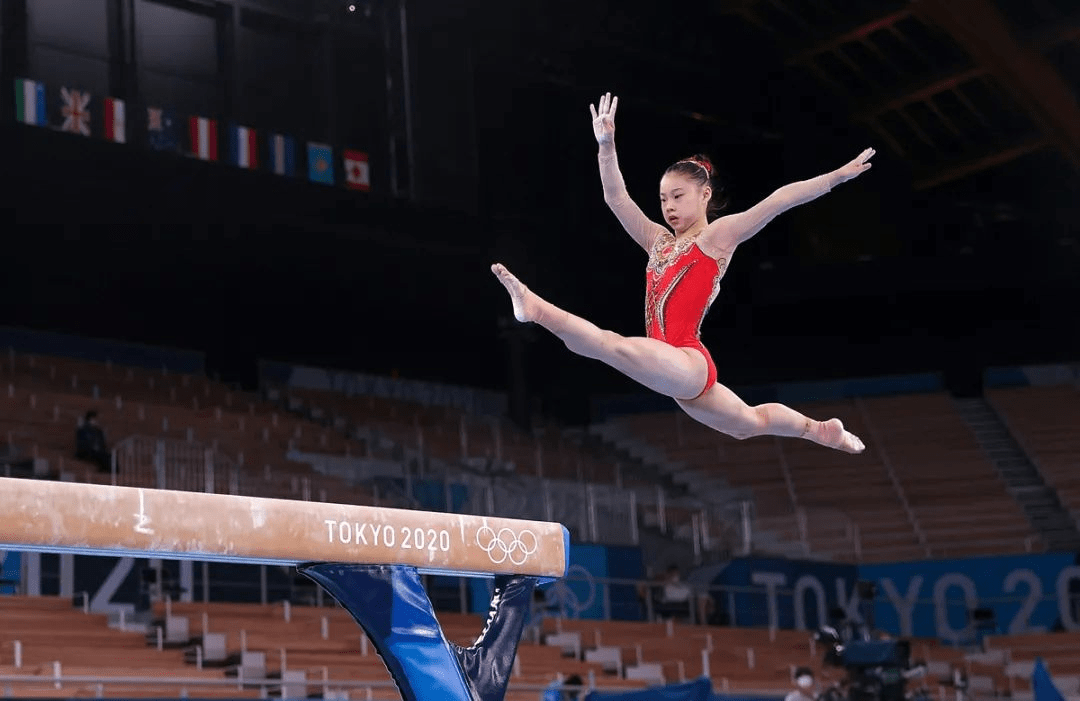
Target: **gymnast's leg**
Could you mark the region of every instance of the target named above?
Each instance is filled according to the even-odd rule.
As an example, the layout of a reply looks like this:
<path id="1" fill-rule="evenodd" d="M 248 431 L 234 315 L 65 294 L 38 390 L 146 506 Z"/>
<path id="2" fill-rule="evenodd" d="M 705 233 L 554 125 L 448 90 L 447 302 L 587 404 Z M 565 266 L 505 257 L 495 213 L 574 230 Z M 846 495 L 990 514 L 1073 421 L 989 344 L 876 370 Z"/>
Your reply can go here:
<path id="1" fill-rule="evenodd" d="M 653 391 L 677 399 L 697 396 L 705 385 L 709 373 L 705 358 L 695 350 L 677 348 L 658 340 L 641 337 L 626 337 L 600 328 L 586 320 L 568 313 L 536 295 L 500 264 L 494 264 L 491 269 L 510 294 L 516 318 L 520 321 L 537 323 L 561 339 L 571 351 L 580 355 L 602 361 Z"/>
<path id="2" fill-rule="evenodd" d="M 835 418 L 824 421 L 813 420 L 787 406 L 776 403 L 767 403 L 751 407 L 741 400 L 734 392 L 720 384 L 715 384 L 699 398 L 677 401 L 685 412 L 694 419 L 713 429 L 739 439 L 769 435 L 802 438 L 824 446 L 850 453 L 860 453 L 866 448 L 858 437 L 844 429 L 842 422 Z"/>

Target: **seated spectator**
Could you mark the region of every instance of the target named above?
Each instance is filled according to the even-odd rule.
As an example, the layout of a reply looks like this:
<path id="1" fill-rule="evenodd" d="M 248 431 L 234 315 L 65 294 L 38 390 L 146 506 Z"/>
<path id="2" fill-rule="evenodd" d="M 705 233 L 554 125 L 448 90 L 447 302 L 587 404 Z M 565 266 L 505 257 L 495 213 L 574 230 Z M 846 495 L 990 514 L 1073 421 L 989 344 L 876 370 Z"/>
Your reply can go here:
<path id="1" fill-rule="evenodd" d="M 654 588 L 654 611 L 659 618 L 689 619 L 693 596 L 691 587 L 681 579 L 681 575 L 677 565 L 672 564 L 667 570 L 664 576 Z"/>
<path id="2" fill-rule="evenodd" d="M 814 678 L 813 671 L 807 667 L 798 667 L 793 674 L 796 687 L 785 697 L 784 701 L 815 701 L 816 695 L 814 689 Z"/>
<path id="3" fill-rule="evenodd" d="M 111 455 L 107 447 L 104 432 L 97 422 L 97 411 L 89 410 L 86 414 L 82 423 L 76 430 L 76 458 L 97 465 L 100 472 L 111 472 Z"/>
<path id="4" fill-rule="evenodd" d="M 541 697 L 541 701 L 576 701 L 583 696 L 583 680 L 578 674 L 572 674 L 563 681 L 555 681 L 548 685 Z"/>

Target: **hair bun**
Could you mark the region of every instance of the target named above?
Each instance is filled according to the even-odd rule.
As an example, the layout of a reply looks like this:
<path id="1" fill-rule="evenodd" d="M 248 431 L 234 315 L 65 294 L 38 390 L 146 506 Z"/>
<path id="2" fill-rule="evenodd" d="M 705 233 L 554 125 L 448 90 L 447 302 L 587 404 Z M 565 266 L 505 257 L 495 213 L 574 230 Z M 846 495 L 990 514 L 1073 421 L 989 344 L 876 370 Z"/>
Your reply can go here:
<path id="1" fill-rule="evenodd" d="M 702 167 L 711 178 L 713 171 L 713 165 L 709 157 L 703 154 L 695 154 L 690 160 L 696 163 Z"/>
<path id="2" fill-rule="evenodd" d="M 711 164 L 695 157 L 693 158 L 684 159 L 681 163 L 687 163 L 692 164 L 700 168 L 706 172 L 707 177 L 711 178 L 712 174 L 712 169 Z"/>

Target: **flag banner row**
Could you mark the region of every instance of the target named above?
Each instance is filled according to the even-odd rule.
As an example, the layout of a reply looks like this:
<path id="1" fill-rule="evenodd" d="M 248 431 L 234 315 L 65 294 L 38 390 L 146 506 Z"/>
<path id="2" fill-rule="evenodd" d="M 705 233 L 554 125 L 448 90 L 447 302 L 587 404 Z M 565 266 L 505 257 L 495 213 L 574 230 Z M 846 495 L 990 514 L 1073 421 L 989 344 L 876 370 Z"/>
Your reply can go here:
<path id="1" fill-rule="evenodd" d="M 301 142 L 291 136 L 232 123 L 222 125 L 214 118 L 195 115 L 181 115 L 168 108 L 145 106 L 131 114 L 126 101 L 112 97 L 99 97 L 80 89 L 63 87 L 51 94 L 45 85 L 37 81 L 19 78 L 14 83 L 16 120 L 22 123 L 128 145 L 133 133 L 145 136 L 145 145 L 152 150 L 172 153 L 211 162 L 222 162 L 239 168 L 273 173 L 285 177 L 300 177 L 305 171 L 310 182 L 364 191 L 370 191 L 369 157 L 366 152 L 318 142 Z M 340 171 L 335 166 L 335 158 L 340 158 Z"/>

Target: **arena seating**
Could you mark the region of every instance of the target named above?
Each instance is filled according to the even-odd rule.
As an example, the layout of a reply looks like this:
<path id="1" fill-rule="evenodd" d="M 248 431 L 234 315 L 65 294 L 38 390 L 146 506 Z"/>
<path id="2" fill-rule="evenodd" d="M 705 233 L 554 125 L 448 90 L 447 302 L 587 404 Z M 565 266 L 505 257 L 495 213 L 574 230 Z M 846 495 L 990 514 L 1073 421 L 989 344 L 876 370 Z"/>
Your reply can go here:
<path id="1" fill-rule="evenodd" d="M 629 475 L 619 474 L 611 452 L 585 448 L 556 431 L 525 433 L 504 420 L 469 416 L 457 410 L 373 397 L 350 397 L 327 391 L 287 390 L 278 405 L 200 377 L 63 358 L 10 353 L 0 361 L 0 435 L 61 471 L 92 481 L 104 478 L 73 458 L 74 429 L 85 410 L 95 408 L 111 439 L 134 434 L 194 441 L 243 460 L 249 493 L 290 498 L 343 498 L 356 503 L 374 503 L 374 494 L 362 487 L 349 487 L 288 458 L 291 450 L 352 456 L 371 455 L 375 441 L 346 437 L 350 427 L 365 426 L 404 447 L 451 464 L 503 462 L 521 473 L 600 483 L 634 485 Z M 840 416 L 870 447 L 862 456 L 847 456 L 800 440 L 763 438 L 740 442 L 718 434 L 676 412 L 622 417 L 616 420 L 625 432 L 660 449 L 668 462 L 682 465 L 681 470 L 721 476 L 733 487 L 749 487 L 755 494 L 757 526 L 788 542 L 803 543 L 809 554 L 844 560 L 893 560 L 1041 550 L 1042 545 L 945 394 L 923 394 L 801 406 L 812 417 Z M 1068 498 L 1070 479 L 1064 466 L 1070 450 L 1067 416 L 1048 440 L 1045 459 Z M 142 483 L 152 487 L 154 475 L 146 474 Z"/>
<path id="2" fill-rule="evenodd" d="M 265 653 L 266 678 L 259 680 L 239 678 L 227 668 L 198 668 L 186 662 L 183 648 L 157 650 L 142 632 L 123 632 L 108 628 L 105 616 L 81 613 L 70 601 L 52 597 L 0 596 L 0 617 L 5 621 L 0 633 L 0 675 L 26 675 L 42 677 L 41 685 L 11 685 L 15 697 L 66 697 L 98 694 L 140 697 L 177 697 L 182 685 L 108 682 L 109 678 L 189 679 L 188 694 L 203 697 L 258 698 L 261 686 L 274 687 L 283 669 L 302 672 L 310 691 L 321 693 L 324 680 L 354 683 L 353 698 L 400 699 L 385 667 L 373 648 L 365 646 L 361 630 L 341 608 L 291 607 L 289 621 L 285 620 L 282 605 L 172 603 L 169 607 L 172 616 L 188 616 L 193 645 L 198 645 L 204 619 L 209 632 L 225 633 L 229 651 L 239 653 L 242 639 L 247 651 Z M 545 685 L 557 676 L 579 673 L 587 680 L 591 671 L 603 686 L 640 688 L 644 682 L 604 677 L 600 665 L 563 658 L 557 648 L 522 641 L 512 684 Z M 482 617 L 445 614 L 439 616 L 448 638 L 465 646 L 472 642 L 483 625 Z M 68 682 L 55 686 L 56 662 L 62 677 L 104 677 L 101 683 Z M 536 699 L 536 690 L 512 690 L 507 699 Z M 217 680 L 218 686 L 196 686 L 191 680 Z M 21 667 L 15 668 L 15 642 L 20 644 Z M 368 698 L 361 681 L 375 683 Z M 164 606 L 159 606 L 157 614 L 165 616 Z"/>
<path id="3" fill-rule="evenodd" d="M 359 628 L 342 608 L 291 607 L 287 623 L 281 605 L 171 604 L 172 616 L 189 616 L 192 626 L 200 625 L 204 612 L 209 630 L 225 634 L 231 648 L 237 650 L 242 638 L 248 651 L 264 651 L 270 674 L 280 672 L 282 660 L 292 670 L 303 670 L 309 680 L 321 680 L 324 674 L 334 680 L 389 682 L 391 678 L 373 648 L 367 645 Z M 599 665 L 562 659 L 558 650 L 524 641 L 521 646 L 513 681 L 519 684 L 543 685 L 554 679 L 557 672 L 565 674 L 577 673 L 587 678 L 590 670 L 602 675 Z M 463 645 L 470 645 L 484 624 L 481 616 L 443 613 L 438 616 L 448 639 Z"/>
<path id="4" fill-rule="evenodd" d="M 6 623 L 0 633 L 0 675 L 32 675 L 41 677 L 41 684 L 12 686 L 15 697 L 53 698 L 100 694 L 139 697 L 176 697 L 179 685 L 112 683 L 108 678 L 135 677 L 188 680 L 188 694 L 211 698 L 256 698 L 264 684 L 274 691 L 283 671 L 301 672 L 309 693 L 346 691 L 345 682 L 352 682 L 351 698 L 398 699 L 383 664 L 347 613 L 341 608 L 247 604 L 159 603 L 154 612 L 188 619 L 192 646 L 199 644 L 203 631 L 224 634 L 229 651 L 238 659 L 241 648 L 265 655 L 265 677 L 259 681 L 238 676 L 232 667 L 196 668 L 182 648 L 157 649 L 143 634 L 109 629 L 104 616 L 84 614 L 67 601 L 52 597 L 0 596 L 0 615 Z M 634 669 L 656 670 L 668 683 L 698 677 L 705 672 L 705 659 L 715 689 L 738 693 L 782 694 L 790 689 L 790 674 L 794 666 L 810 666 L 823 684 L 841 678 L 843 671 L 822 666 L 823 649 L 815 648 L 806 632 L 694 626 L 679 624 L 557 619 L 543 621 L 543 635 L 575 636 L 580 642 L 581 658 L 566 656 L 559 647 L 523 639 L 507 699 L 515 701 L 537 698 L 536 689 L 560 675 L 577 674 L 603 688 L 642 688 L 653 678 L 634 679 Z M 1080 693 L 1080 633 L 1038 633 L 987 637 L 983 651 L 972 652 L 946 647 L 934 640 L 914 639 L 912 657 L 928 661 L 931 670 L 925 682 L 933 697 L 947 692 L 954 669 L 965 673 L 977 697 L 1002 696 L 1030 698 L 1030 673 L 1036 656 L 1047 661 L 1059 686 L 1067 695 Z M 482 616 L 445 613 L 438 615 L 448 638 L 462 645 L 470 645 L 483 624 Z M 105 678 L 102 683 L 54 682 L 54 663 L 59 661 L 61 675 Z M 14 641 L 21 642 L 22 667 L 13 667 Z M 193 680 L 216 680 L 221 686 L 195 687 Z M 374 683 L 369 697 L 361 684 Z"/>
<path id="5" fill-rule="evenodd" d="M 605 484 L 616 483 L 616 463 L 610 456 L 590 451 L 568 441 L 563 433 L 552 429 L 540 429 L 534 434 L 523 431 L 506 419 L 474 416 L 450 407 L 428 407 L 412 402 L 367 396 L 347 396 L 337 392 L 291 388 L 283 391 L 309 414 L 340 417 L 350 424 L 370 426 L 411 451 L 416 451 L 449 464 L 472 464 L 477 466 L 509 469 L 520 474 Z"/>
<path id="6" fill-rule="evenodd" d="M 393 440 L 407 454 L 455 467 L 464 466 L 483 473 L 489 470 L 502 474 L 530 477 L 537 476 L 566 483 L 616 488 L 619 494 L 615 499 L 626 499 L 625 490 L 635 490 L 641 510 L 642 524 L 657 527 L 657 479 L 653 471 L 628 469 L 626 459 L 609 446 L 598 445 L 581 431 L 560 429 L 553 426 L 536 426 L 530 431 L 523 430 L 505 418 L 473 416 L 449 407 L 428 407 L 412 402 L 365 396 L 349 397 L 337 392 L 281 387 L 280 392 L 286 404 L 306 417 L 334 417 L 334 423 L 363 426 Z M 665 502 L 665 529 L 675 538 L 690 542 L 694 539 L 694 519 L 700 515 L 701 508 L 685 508 L 676 503 Z M 739 538 L 728 519 L 714 518 L 710 530 L 709 548 L 718 551 L 728 551 Z M 608 533 L 617 532 L 627 539 L 623 516 L 626 501 L 621 501 L 616 507 L 618 523 L 606 529 Z M 572 530 L 585 530 L 584 509 L 579 520 L 566 522 Z"/>
<path id="7" fill-rule="evenodd" d="M 229 462 L 243 462 L 235 484 L 224 469 L 215 473 L 216 491 L 279 498 L 294 498 L 392 506 L 414 505 L 398 484 L 370 481 L 353 484 L 316 472 L 307 464 L 289 460 L 293 451 L 321 455 L 372 458 L 394 467 L 409 458 L 409 450 L 454 466 L 469 465 L 483 473 L 501 453 L 504 466 L 526 476 L 540 473 L 552 479 L 608 485 L 618 490 L 639 487 L 655 496 L 656 486 L 644 476 L 620 470 L 611 450 L 594 450 L 562 431 L 545 428 L 529 434 L 505 420 L 468 416 L 459 411 L 376 397 L 346 397 L 336 393 L 281 389 L 266 396 L 240 392 L 202 377 L 72 359 L 9 352 L 0 358 L 0 441 L 48 465 L 49 476 L 93 482 L 111 480 L 88 464 L 74 459 L 75 429 L 87 409 L 95 409 L 112 445 L 127 436 L 168 439 L 193 450 L 209 447 Z M 128 486 L 159 486 L 152 460 L 144 459 L 141 473 L 126 469 L 119 481 Z M 672 508 L 666 520 L 672 534 L 690 540 L 692 514 Z M 569 509 L 582 517 L 566 521 L 572 529 L 586 529 L 585 509 Z M 603 523 L 598 532 L 629 537 L 624 527 Z M 200 474 L 184 476 L 190 484 L 173 487 L 203 489 Z M 713 547 L 721 547 L 721 534 L 717 529 Z M 627 509 L 627 496 L 614 508 Z M 656 513 L 645 511 L 646 522 Z"/>
<path id="8" fill-rule="evenodd" d="M 1031 552 L 1043 549 L 1038 537 L 1015 500 L 1010 496 L 997 470 L 980 448 L 947 394 L 937 393 L 860 400 L 868 418 L 870 438 L 881 448 L 882 459 L 891 463 L 903 495 L 912 510 L 915 524 L 924 537 L 930 555 L 934 557 L 957 557 L 1008 552 Z"/>
<path id="9" fill-rule="evenodd" d="M 131 434 L 195 441 L 242 460 L 258 478 L 251 486 L 259 495 L 298 499 L 302 481 L 308 496 L 375 504 L 374 494 L 288 460 L 292 450 L 351 456 L 371 455 L 373 444 L 348 429 L 363 425 L 405 447 L 449 463 L 501 459 L 520 472 L 535 474 L 540 459 L 545 476 L 608 483 L 618 480 L 613 452 L 586 448 L 557 431 L 522 432 L 505 422 L 396 400 L 291 390 L 274 402 L 198 377 L 76 360 L 18 354 L 0 359 L 0 437 L 77 479 L 99 481 L 108 477 L 73 459 L 75 425 L 86 410 L 96 409 L 112 440 Z M 718 474 L 732 486 L 754 491 L 758 524 L 793 542 L 806 541 L 811 555 L 877 561 L 1039 551 L 1041 544 L 945 394 L 922 394 L 798 406 L 812 417 L 838 416 L 871 447 L 863 456 L 848 456 L 796 439 L 731 440 L 673 412 L 618 418 L 622 431 L 656 448 L 669 464 L 699 480 Z M 782 692 L 790 688 L 790 668 L 804 663 L 828 675 L 804 633 L 641 623 L 546 619 L 544 633 L 578 636 L 582 657 L 568 658 L 555 646 L 523 641 L 513 683 L 543 685 L 559 674 L 578 673 L 604 687 L 641 687 L 660 676 L 667 682 L 693 678 L 708 668 L 717 690 Z M 89 695 L 175 696 L 176 686 L 112 683 L 54 686 L 54 662 L 69 676 L 177 678 L 237 681 L 222 668 L 195 669 L 180 649 L 149 648 L 143 634 L 111 630 L 102 616 L 86 615 L 57 599 L 0 596 L 0 674 L 35 674 L 43 681 L 11 689 L 16 696 L 51 697 Z M 321 692 L 322 679 L 380 682 L 371 699 L 397 699 L 384 668 L 371 648 L 364 655 L 359 628 L 341 609 L 293 606 L 287 623 L 281 605 L 171 604 L 172 615 L 188 616 L 195 645 L 206 615 L 207 631 L 224 633 L 229 651 L 264 651 L 269 675 L 301 671 L 313 693 Z M 1080 447 L 1074 432 L 1080 417 L 1080 393 L 1074 386 L 992 390 L 989 398 L 1070 509 L 1080 515 L 1080 480 L 1072 474 Z M 990 637 L 985 653 L 973 656 L 927 641 L 916 641 L 920 656 L 935 663 L 938 677 L 955 667 L 964 670 L 983 692 L 1022 698 L 1030 694 L 1030 668 L 1036 655 L 1047 660 L 1066 693 L 1080 693 L 1080 639 L 1070 633 Z M 440 618 L 450 639 L 468 645 L 482 624 L 481 617 L 443 614 Z M 186 689 L 191 696 L 259 697 L 258 687 L 224 686 Z M 536 699 L 536 691 L 512 687 L 507 699 Z M 13 669 L 15 640 L 20 641 L 21 669 Z"/>
<path id="10" fill-rule="evenodd" d="M 931 557 L 956 557 L 979 554 L 1040 551 L 1043 546 L 986 455 L 982 453 L 946 394 L 922 394 L 803 405 L 797 408 L 813 418 L 840 417 L 848 429 L 863 437 L 869 449 L 853 457 L 797 439 L 756 438 L 740 442 L 719 434 L 674 412 L 621 417 L 614 421 L 620 433 L 656 449 L 690 483 L 722 477 L 731 487 L 749 487 L 755 495 L 759 527 L 778 533 L 791 542 L 806 538 L 809 553 L 832 558 L 886 561 Z M 852 532 L 857 533 L 858 548 L 854 547 Z"/>
<path id="11" fill-rule="evenodd" d="M 180 687 L 173 685 L 156 685 L 145 680 L 173 677 L 194 680 L 220 678 L 220 670 L 185 669 L 181 651 L 149 649 L 141 632 L 124 632 L 108 628 L 105 615 L 85 614 L 72 607 L 71 601 L 53 597 L 0 596 L 0 675 L 28 675 L 41 677 L 41 685 L 12 685 L 12 694 L 21 697 L 66 697 L 107 695 L 154 696 L 178 696 Z M 188 687 L 190 695 L 236 698 L 258 698 L 258 690 L 241 690 L 233 686 L 192 686 Z M 58 674 L 65 677 L 90 677 L 107 679 L 101 683 L 67 682 L 60 686 L 53 679 Z M 110 683 L 107 678 L 143 678 L 139 683 Z M 16 654 L 20 657 L 21 666 L 15 667 Z M 16 641 L 21 647 L 16 653 Z"/>
<path id="12" fill-rule="evenodd" d="M 1075 519 L 1080 517 L 1080 472 L 1077 468 L 1080 463 L 1080 433 L 1076 430 L 1080 423 L 1080 389 L 1073 385 L 992 389 L 985 393 L 989 402 L 1001 416 L 1011 432 L 1035 464 L 1046 483 L 1055 489 L 1062 503 L 1072 514 Z"/>
<path id="13" fill-rule="evenodd" d="M 1030 682 L 1031 672 L 1036 658 L 1042 658 L 1052 672 L 1056 686 L 1068 697 L 1080 696 L 1080 633 L 1034 633 L 994 636 L 987 637 L 986 648 L 990 653 L 999 653 L 1005 664 L 1006 687 L 1013 692 L 1031 692 Z"/>
<path id="14" fill-rule="evenodd" d="M 301 498 L 305 492 L 312 499 L 325 499 L 327 494 L 354 503 L 373 503 L 371 493 L 314 472 L 308 465 L 289 460 L 289 451 L 295 450 L 344 455 L 364 455 L 366 448 L 361 442 L 344 436 L 342 432 L 297 417 L 251 395 L 240 393 L 205 378 L 54 357 L 13 355 L 15 367 L 4 361 L 0 375 L 0 437 L 33 457 L 46 459 L 54 477 L 64 472 L 81 481 L 107 481 L 110 475 L 98 474 L 93 466 L 74 459 L 75 430 L 86 410 L 95 410 L 111 444 L 127 436 L 139 435 L 188 441 L 207 446 L 245 465 L 244 476 L 249 484 L 240 493 L 283 498 Z M 125 484 L 137 486 L 157 486 L 153 475 L 125 475 Z"/>
<path id="15" fill-rule="evenodd" d="M 338 393 L 290 388 L 278 404 L 201 377 L 55 357 L 12 354 L 0 361 L 0 437 L 25 449 L 29 456 L 47 459 L 53 473 L 77 471 L 79 479 L 100 479 L 73 459 L 75 427 L 87 409 L 95 409 L 111 441 L 134 434 L 194 441 L 213 446 L 229 456 L 242 456 L 245 465 L 257 471 L 267 466 L 283 488 L 269 494 L 260 484 L 260 496 L 298 496 L 292 480 L 299 474 L 311 481 L 321 480 L 302 465 L 288 461 L 289 450 L 335 455 L 372 456 L 373 445 L 362 439 L 345 437 L 351 428 L 360 427 L 386 437 L 405 448 L 453 464 L 490 465 L 499 461 L 522 474 L 607 484 L 622 480 L 613 458 L 568 441 L 562 432 L 544 429 L 533 436 L 503 419 L 470 416 L 456 410 L 376 397 L 347 397 Z"/>

